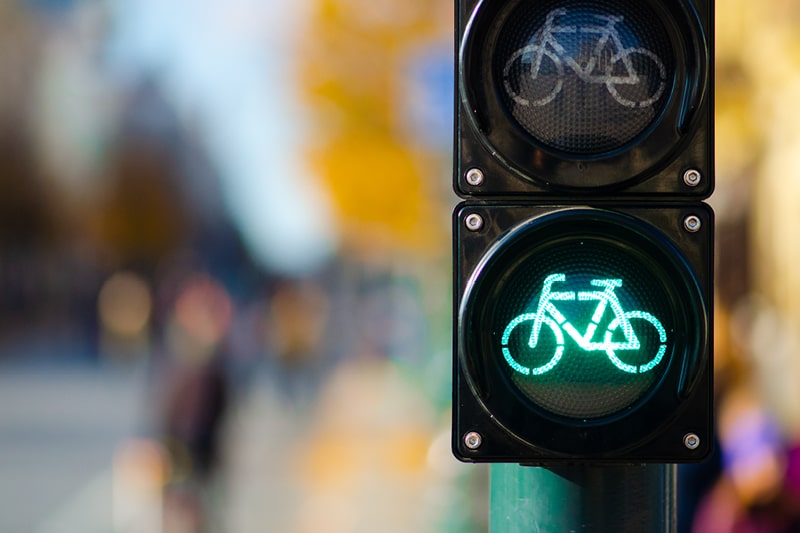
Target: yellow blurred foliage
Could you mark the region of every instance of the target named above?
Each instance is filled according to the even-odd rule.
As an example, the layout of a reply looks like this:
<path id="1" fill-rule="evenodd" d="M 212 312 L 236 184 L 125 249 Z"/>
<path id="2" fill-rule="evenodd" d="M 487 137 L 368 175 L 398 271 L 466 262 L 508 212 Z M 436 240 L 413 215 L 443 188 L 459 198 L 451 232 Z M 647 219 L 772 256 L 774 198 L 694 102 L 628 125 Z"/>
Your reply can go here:
<path id="1" fill-rule="evenodd" d="M 800 360 L 796 355 L 800 340 L 796 326 L 800 318 L 800 243 L 794 236 L 800 223 L 800 110 L 800 4 L 795 0 L 719 0 L 716 5 L 716 51 L 717 67 L 716 90 L 716 139 L 717 189 L 721 196 L 731 196 L 733 190 L 743 191 L 747 201 L 752 234 L 750 256 L 754 290 L 765 302 L 764 308 L 749 327 L 752 338 L 748 345 L 752 365 L 748 377 L 755 385 L 758 393 L 789 434 L 800 434 L 800 411 L 797 407 L 797 378 L 800 374 Z M 720 219 L 729 214 L 721 210 Z M 748 481 L 753 488 L 757 481 Z"/>
<path id="2" fill-rule="evenodd" d="M 383 252 L 393 249 L 420 251 L 442 249 L 446 232 L 434 230 L 440 225 L 436 217 L 439 187 L 430 181 L 444 177 L 431 154 L 412 146 L 404 137 L 401 112 L 404 102 L 403 65 L 410 50 L 451 30 L 449 18 L 436 15 L 446 3 L 417 0 L 402 2 L 382 0 L 317 0 L 313 6 L 303 50 L 300 77 L 315 128 L 309 154 L 313 169 L 329 190 L 343 233 L 344 246 L 348 252 Z"/>
<path id="3" fill-rule="evenodd" d="M 394 240 L 401 245 L 429 248 L 434 237 L 428 229 L 433 221 L 433 205 L 424 186 L 422 173 L 410 151 L 398 143 L 384 137 L 369 137 L 365 135 L 351 134 L 334 140 L 312 155 L 313 169 L 330 184 L 331 195 L 343 222 L 343 228 L 349 237 L 349 244 L 359 247 L 372 244 L 381 247 L 390 246 Z"/>
<path id="4" fill-rule="evenodd" d="M 757 155 L 760 151 L 758 147 L 763 143 L 763 133 L 754 122 L 754 102 L 752 96 L 752 81 L 741 65 L 733 61 L 718 65 L 716 74 L 717 80 L 715 123 L 715 137 L 717 157 L 716 162 L 718 176 L 721 181 L 729 180 L 752 168 Z"/>
<path id="5" fill-rule="evenodd" d="M 378 473 L 382 476 L 397 479 L 420 475 L 427 466 L 426 462 L 431 442 L 431 435 L 412 428 L 401 427 L 392 431 L 375 434 L 363 431 L 354 434 L 332 431 L 315 436 L 314 444 L 303 458 L 302 472 L 304 481 L 316 490 L 354 490 L 357 483 L 357 474 L 367 472 Z"/>

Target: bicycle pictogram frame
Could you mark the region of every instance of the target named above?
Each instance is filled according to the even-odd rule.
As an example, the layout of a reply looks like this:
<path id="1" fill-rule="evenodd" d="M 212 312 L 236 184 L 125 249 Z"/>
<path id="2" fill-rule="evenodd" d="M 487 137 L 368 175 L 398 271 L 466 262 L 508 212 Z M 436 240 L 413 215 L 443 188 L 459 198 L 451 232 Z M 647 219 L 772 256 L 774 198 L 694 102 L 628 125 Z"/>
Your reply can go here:
<path id="1" fill-rule="evenodd" d="M 666 88 L 667 72 L 663 62 L 655 53 L 643 47 L 624 47 L 617 26 L 625 17 L 609 15 L 592 15 L 603 24 L 578 26 L 557 24 L 557 19 L 568 14 L 566 9 L 558 8 L 548 12 L 544 25 L 535 33 L 535 42 L 519 49 L 506 61 L 503 72 L 504 84 L 507 92 L 517 104 L 524 106 L 544 106 L 553 101 L 563 89 L 566 65 L 584 83 L 605 85 L 614 100 L 625 107 L 634 108 L 650 107 L 660 99 Z M 545 57 L 551 62 L 556 73 L 553 88 L 538 98 L 527 98 L 511 87 L 510 74 L 515 63 L 521 60 L 524 65 L 529 65 L 531 81 L 539 79 Z M 617 86 L 635 86 L 643 81 L 632 60 L 634 55 L 639 55 L 653 62 L 659 76 L 658 85 L 654 91 L 640 99 L 627 98 L 618 91 Z M 582 66 L 559 41 L 558 36 L 567 34 L 597 34 L 596 43 L 588 60 Z M 609 48 L 612 55 L 604 54 Z"/>
<path id="2" fill-rule="evenodd" d="M 603 290 L 578 292 L 572 291 L 553 291 L 553 284 L 566 281 L 566 274 L 558 273 L 547 276 L 543 283 L 536 312 L 520 314 L 508 323 L 501 338 L 502 352 L 506 361 L 515 371 L 527 376 L 536 376 L 548 373 L 559 363 L 565 352 L 565 333 L 574 340 L 578 347 L 587 352 L 601 351 L 605 353 L 616 368 L 628 374 L 640 374 L 650 371 L 662 361 L 667 349 L 667 333 L 661 322 L 653 315 L 641 310 L 625 311 L 615 291 L 624 283 L 618 279 L 592 279 L 590 284 Z M 513 332 L 517 327 L 528 322 L 533 322 L 527 346 L 532 350 L 538 348 L 542 326 L 546 325 L 552 332 L 555 338 L 555 351 L 547 362 L 539 366 L 531 367 L 521 364 L 511 352 L 510 339 Z M 637 365 L 627 363 L 619 358 L 616 351 L 639 351 L 642 346 L 632 324 L 631 320 L 643 320 L 656 329 L 659 341 L 657 352 L 648 362 Z M 586 330 L 582 333 L 563 315 L 554 302 L 575 301 L 598 301 Z M 601 341 L 594 340 L 600 323 L 607 309 L 612 310 L 614 317 L 607 326 Z M 621 330 L 624 341 L 613 340 L 614 332 Z"/>

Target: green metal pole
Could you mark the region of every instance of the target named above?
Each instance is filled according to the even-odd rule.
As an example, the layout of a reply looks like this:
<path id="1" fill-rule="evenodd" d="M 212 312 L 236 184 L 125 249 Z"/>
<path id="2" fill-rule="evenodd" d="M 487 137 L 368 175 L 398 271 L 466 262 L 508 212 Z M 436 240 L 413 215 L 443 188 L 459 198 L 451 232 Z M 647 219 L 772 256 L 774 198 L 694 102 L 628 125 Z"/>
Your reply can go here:
<path id="1" fill-rule="evenodd" d="M 676 466 L 659 464 L 646 465 L 602 466 L 527 467 L 510 464 L 495 464 L 491 468 L 490 533 L 544 533 L 589 532 L 674 533 L 677 527 L 676 485 Z"/>

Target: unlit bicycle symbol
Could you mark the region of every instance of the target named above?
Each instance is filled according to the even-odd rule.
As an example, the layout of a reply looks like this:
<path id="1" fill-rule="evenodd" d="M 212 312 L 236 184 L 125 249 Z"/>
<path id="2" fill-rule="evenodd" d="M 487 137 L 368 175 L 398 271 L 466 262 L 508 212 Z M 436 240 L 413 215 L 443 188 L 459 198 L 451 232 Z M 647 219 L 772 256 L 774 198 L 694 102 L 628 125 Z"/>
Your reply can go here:
<path id="1" fill-rule="evenodd" d="M 566 65 L 581 81 L 590 84 L 604 84 L 614 100 L 625 107 L 636 108 L 648 107 L 658 101 L 666 89 L 667 71 L 661 59 L 654 52 L 642 47 L 624 47 L 616 26 L 624 20 L 623 16 L 592 15 L 603 24 L 578 26 L 557 24 L 557 18 L 567 15 L 567 9 L 559 8 L 549 12 L 543 26 L 536 32 L 535 43 L 519 48 L 506 62 L 503 73 L 505 89 L 517 104 L 524 106 L 544 106 L 554 100 L 563 89 Z M 523 72 L 528 71 L 531 79 L 554 84 L 541 98 L 528 98 L 513 88 L 509 75 L 517 62 L 522 62 Z M 564 34 L 593 34 L 597 36 L 595 45 L 584 65 L 579 63 L 557 39 Z M 651 92 L 644 76 L 636 69 L 632 59 L 636 56 L 654 64 L 653 73 L 658 72 L 658 86 Z M 643 97 L 639 99 L 625 98 L 618 90 L 619 86 L 636 86 L 643 83 L 645 88 Z M 546 71 L 556 73 L 544 76 L 542 67 L 546 59 L 553 65 Z"/>

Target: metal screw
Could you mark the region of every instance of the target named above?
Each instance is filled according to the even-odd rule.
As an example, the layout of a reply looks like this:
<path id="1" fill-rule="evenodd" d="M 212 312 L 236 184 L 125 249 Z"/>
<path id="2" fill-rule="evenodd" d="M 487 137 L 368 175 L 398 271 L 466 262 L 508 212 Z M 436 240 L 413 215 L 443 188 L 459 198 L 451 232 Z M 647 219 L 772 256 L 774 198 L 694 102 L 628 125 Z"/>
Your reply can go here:
<path id="1" fill-rule="evenodd" d="M 684 228 L 688 231 L 694 233 L 700 231 L 702 226 L 702 222 L 700 218 L 695 215 L 688 215 L 684 220 Z"/>
<path id="2" fill-rule="evenodd" d="M 484 174 L 480 169 L 476 168 L 472 168 L 467 171 L 466 176 L 466 180 L 469 185 L 474 186 L 479 186 L 483 183 L 485 178 Z"/>
<path id="3" fill-rule="evenodd" d="M 684 173 L 683 178 L 685 184 L 691 187 L 696 187 L 701 183 L 702 179 L 702 175 L 698 170 L 694 169 L 689 169 Z"/>
<path id="4" fill-rule="evenodd" d="M 475 432 L 468 432 L 464 437 L 464 442 L 467 448 L 471 450 L 477 450 L 482 444 L 482 437 L 479 433 Z"/>
<path id="5" fill-rule="evenodd" d="M 484 221 L 482 217 L 479 214 L 473 213 L 466 217 L 465 224 L 468 230 L 473 231 L 479 231 L 483 227 Z"/>
<path id="6" fill-rule="evenodd" d="M 700 440 L 699 436 L 693 433 L 689 433 L 684 436 L 683 442 L 686 448 L 690 450 L 696 450 L 700 445 Z"/>

